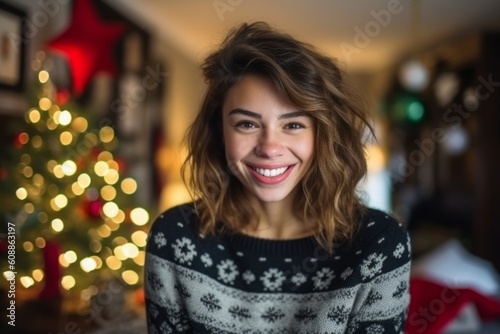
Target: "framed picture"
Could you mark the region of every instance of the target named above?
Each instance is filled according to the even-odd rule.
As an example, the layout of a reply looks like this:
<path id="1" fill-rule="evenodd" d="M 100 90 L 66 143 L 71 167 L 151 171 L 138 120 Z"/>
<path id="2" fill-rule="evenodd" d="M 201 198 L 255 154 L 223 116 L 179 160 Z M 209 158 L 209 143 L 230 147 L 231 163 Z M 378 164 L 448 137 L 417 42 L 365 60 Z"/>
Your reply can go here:
<path id="1" fill-rule="evenodd" d="M 22 10 L 6 4 L 0 1 L 0 90 L 6 89 L 22 91 L 24 83 L 24 67 L 26 47 L 25 29 L 26 13 Z"/>

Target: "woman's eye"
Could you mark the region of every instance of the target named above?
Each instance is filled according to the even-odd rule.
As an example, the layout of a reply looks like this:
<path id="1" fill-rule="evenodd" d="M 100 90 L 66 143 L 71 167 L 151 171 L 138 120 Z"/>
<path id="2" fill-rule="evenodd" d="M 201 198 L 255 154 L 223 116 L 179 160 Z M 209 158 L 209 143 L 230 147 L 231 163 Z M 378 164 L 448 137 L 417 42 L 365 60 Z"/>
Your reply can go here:
<path id="1" fill-rule="evenodd" d="M 287 129 L 291 129 L 293 130 L 305 128 L 305 126 L 301 123 L 289 123 L 285 126 Z"/>
<path id="2" fill-rule="evenodd" d="M 240 121 L 235 124 L 235 127 L 240 128 L 247 129 L 251 129 L 256 127 L 256 124 L 252 122 L 246 121 Z"/>

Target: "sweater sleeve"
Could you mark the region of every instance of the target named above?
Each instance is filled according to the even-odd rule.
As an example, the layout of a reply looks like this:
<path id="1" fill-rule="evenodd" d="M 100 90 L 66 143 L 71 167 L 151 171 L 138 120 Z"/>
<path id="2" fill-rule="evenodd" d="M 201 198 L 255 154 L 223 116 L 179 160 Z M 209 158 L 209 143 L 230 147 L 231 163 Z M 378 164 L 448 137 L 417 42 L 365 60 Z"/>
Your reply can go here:
<path id="1" fill-rule="evenodd" d="M 409 282 L 411 255 L 411 249 L 409 235 L 405 229 L 393 219 L 383 213 L 378 213 L 367 226 L 378 224 L 380 228 L 376 228 L 362 241 L 366 245 L 363 251 L 365 255 L 360 264 L 361 278 L 362 282 L 348 325 L 348 333 L 382 333 L 387 334 L 398 333 L 404 333 L 404 326 L 410 299 L 409 290 Z"/>
<path id="2" fill-rule="evenodd" d="M 179 211 L 183 208 L 175 208 L 164 213 L 155 220 L 150 230 L 146 250 L 146 259 L 144 271 L 144 277 L 146 312 L 148 333 L 191 333 L 191 328 L 189 319 L 186 312 L 182 307 L 182 297 L 175 279 L 175 267 L 172 260 L 172 252 L 170 242 L 179 233 L 175 228 L 177 223 L 183 219 Z"/>

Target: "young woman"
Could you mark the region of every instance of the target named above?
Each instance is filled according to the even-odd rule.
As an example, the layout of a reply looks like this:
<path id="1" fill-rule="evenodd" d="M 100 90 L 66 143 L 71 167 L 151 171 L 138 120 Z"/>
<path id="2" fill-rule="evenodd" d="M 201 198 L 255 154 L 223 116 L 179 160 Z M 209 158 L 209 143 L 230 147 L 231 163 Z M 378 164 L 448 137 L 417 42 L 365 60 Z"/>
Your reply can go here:
<path id="1" fill-rule="evenodd" d="M 208 57 L 202 66 L 208 87 L 201 111 L 190 128 L 187 138 L 189 154 L 182 170 L 194 193 L 194 202 L 169 209 L 157 218 L 150 231 L 145 270 L 145 282 L 148 328 L 153 333 L 402 333 L 409 299 L 408 286 L 410 263 L 410 243 L 407 232 L 392 218 L 382 212 L 366 208 L 356 195 L 356 184 L 367 173 L 362 139 L 368 125 L 365 109 L 347 88 L 343 74 L 335 63 L 309 46 L 274 30 L 264 23 L 244 24 L 229 34 L 219 49 Z"/>

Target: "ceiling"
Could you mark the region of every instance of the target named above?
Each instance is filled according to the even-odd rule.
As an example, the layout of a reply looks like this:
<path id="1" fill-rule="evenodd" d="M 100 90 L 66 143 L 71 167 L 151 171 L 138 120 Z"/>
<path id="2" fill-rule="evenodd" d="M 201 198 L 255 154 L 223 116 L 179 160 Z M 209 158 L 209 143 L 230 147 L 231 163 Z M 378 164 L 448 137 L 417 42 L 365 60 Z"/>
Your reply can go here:
<path id="1" fill-rule="evenodd" d="M 500 0 L 359 0 L 355 1 L 327 0 L 276 0 L 272 1 L 256 0 L 105 0 L 108 4 L 175 45 L 195 61 L 200 61 L 220 40 L 228 29 L 239 23 L 260 20 L 266 21 L 273 26 L 315 46 L 330 55 L 343 61 L 349 69 L 359 71 L 374 71 L 388 66 L 410 52 L 426 48 L 467 33 L 483 30 L 500 29 Z"/>

